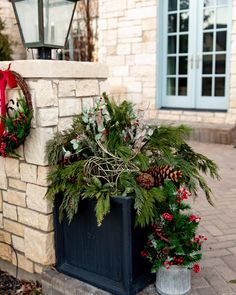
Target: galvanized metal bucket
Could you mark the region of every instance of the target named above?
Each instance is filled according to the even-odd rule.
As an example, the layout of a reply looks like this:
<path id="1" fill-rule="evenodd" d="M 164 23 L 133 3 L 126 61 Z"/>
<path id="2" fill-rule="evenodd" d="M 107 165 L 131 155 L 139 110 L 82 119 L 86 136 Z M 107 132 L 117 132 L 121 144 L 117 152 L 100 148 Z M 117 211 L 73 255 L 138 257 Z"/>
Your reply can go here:
<path id="1" fill-rule="evenodd" d="M 161 295 L 185 295 L 190 294 L 191 288 L 191 271 L 188 269 L 183 267 L 177 266 L 172 266 L 168 269 L 164 268 L 166 267 L 162 267 L 157 271 L 156 278 L 156 286 L 157 292 Z"/>

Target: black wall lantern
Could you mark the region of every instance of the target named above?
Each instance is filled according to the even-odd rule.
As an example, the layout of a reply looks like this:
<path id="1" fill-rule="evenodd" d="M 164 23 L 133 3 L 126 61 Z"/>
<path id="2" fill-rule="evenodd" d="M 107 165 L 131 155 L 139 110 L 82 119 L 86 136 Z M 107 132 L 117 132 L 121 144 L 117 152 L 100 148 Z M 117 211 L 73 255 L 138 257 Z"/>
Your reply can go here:
<path id="1" fill-rule="evenodd" d="M 43 59 L 51 59 L 51 49 L 64 48 L 69 32 L 77 0 L 12 0 L 13 6 L 20 32 L 24 47 L 29 48 L 38 48 L 38 58 Z"/>

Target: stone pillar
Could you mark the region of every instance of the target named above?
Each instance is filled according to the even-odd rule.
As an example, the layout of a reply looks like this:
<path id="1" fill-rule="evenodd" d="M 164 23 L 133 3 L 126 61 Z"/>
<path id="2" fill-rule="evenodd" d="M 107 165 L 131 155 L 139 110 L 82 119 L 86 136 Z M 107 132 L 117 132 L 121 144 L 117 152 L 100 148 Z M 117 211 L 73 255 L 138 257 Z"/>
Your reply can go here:
<path id="1" fill-rule="evenodd" d="M 48 185 L 46 178 L 48 170 L 48 164 L 45 155 L 45 144 L 56 132 L 70 127 L 73 115 L 81 112 L 81 110 L 93 105 L 95 98 L 108 89 L 106 67 L 100 64 L 61 61 L 29 60 L 27 61 L 12 61 L 11 69 L 22 75 L 30 87 L 34 112 L 31 133 L 27 138 L 24 145 L 19 148 L 18 152 L 21 156 L 20 158 L 12 157 L 0 158 L 0 241 L 11 243 L 16 249 L 18 253 L 19 267 L 29 272 L 40 273 L 44 266 L 55 264 L 52 208 L 44 198 Z M 0 243 L 0 257 L 15 264 L 16 260 L 14 254 L 9 246 Z M 8 62 L 0 62 L 0 68 L 4 69 L 8 67 Z M 16 95 L 16 89 L 7 91 L 7 96 Z"/>

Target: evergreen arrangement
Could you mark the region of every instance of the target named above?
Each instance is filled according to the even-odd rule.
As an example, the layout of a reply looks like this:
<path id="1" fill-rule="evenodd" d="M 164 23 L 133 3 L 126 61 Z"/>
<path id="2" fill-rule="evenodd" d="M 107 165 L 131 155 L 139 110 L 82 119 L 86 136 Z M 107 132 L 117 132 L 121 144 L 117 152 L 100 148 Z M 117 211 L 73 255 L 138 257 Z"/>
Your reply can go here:
<path id="1" fill-rule="evenodd" d="M 140 121 L 134 111 L 133 106 L 130 102 L 124 101 L 118 104 L 104 93 L 102 97 L 98 99 L 94 107 L 74 117 L 72 128 L 66 131 L 56 134 L 54 138 L 48 142 L 47 147 L 48 160 L 51 168 L 48 178 L 51 184 L 46 196 L 52 203 L 59 194 L 63 194 L 63 200 L 60 207 L 60 220 L 65 214 L 70 222 L 77 212 L 80 202 L 87 198 L 96 200 L 96 214 L 98 225 L 101 225 L 104 218 L 110 211 L 110 198 L 118 196 L 132 196 L 134 200 L 134 208 L 136 212 L 136 225 L 143 227 L 154 223 L 160 211 L 173 191 L 173 187 L 177 190 L 181 185 L 186 186 L 191 193 L 196 197 L 198 188 L 202 188 L 208 200 L 212 205 L 212 193 L 203 175 L 208 174 L 213 178 L 219 178 L 216 164 L 205 156 L 196 152 L 187 144 L 186 139 L 190 132 L 189 128 L 182 125 L 178 127 L 166 126 L 152 126 Z"/>
<path id="2" fill-rule="evenodd" d="M 151 272 L 156 272 L 161 266 L 165 266 L 168 270 L 173 265 L 192 268 L 196 272 L 200 272 L 200 267 L 197 262 L 201 259 L 202 254 L 200 253 L 202 244 L 207 238 L 203 235 L 196 234 L 201 217 L 188 213 L 191 208 L 191 206 L 187 203 L 183 201 L 189 198 L 191 195 L 185 187 L 180 187 L 177 191 L 175 185 L 169 180 L 164 183 L 164 188 L 167 198 L 163 205 L 159 210 L 159 214 L 155 222 L 151 227 L 152 231 L 148 238 L 146 249 L 141 252 L 142 256 L 147 258 L 152 264 Z"/>
<path id="3" fill-rule="evenodd" d="M 7 35 L 3 33 L 3 31 L 5 28 L 4 22 L 3 22 L 1 18 L 0 19 L 0 61 L 11 60 L 11 56 L 12 52 L 11 45 Z"/>

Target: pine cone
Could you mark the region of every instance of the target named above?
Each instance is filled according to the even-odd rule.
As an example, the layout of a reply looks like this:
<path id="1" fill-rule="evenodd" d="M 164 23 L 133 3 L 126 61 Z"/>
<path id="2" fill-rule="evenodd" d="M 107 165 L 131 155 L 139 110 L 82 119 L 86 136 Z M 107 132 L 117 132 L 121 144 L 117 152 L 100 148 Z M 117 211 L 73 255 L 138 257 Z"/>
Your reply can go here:
<path id="1" fill-rule="evenodd" d="M 138 184 L 142 187 L 146 189 L 151 189 L 154 185 L 155 184 L 154 177 L 151 175 L 147 173 L 142 173 L 142 174 L 136 177 L 136 180 Z"/>
<path id="2" fill-rule="evenodd" d="M 155 181 L 155 186 L 159 186 L 164 184 L 164 180 L 166 179 L 170 179 L 175 182 L 179 181 L 177 180 L 182 177 L 182 173 L 180 170 L 176 171 L 173 171 L 173 168 L 172 168 L 168 165 L 165 166 L 155 166 L 147 170 L 145 173 L 147 173 L 153 176 Z"/>

